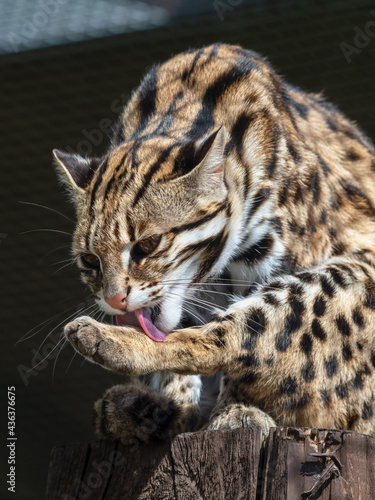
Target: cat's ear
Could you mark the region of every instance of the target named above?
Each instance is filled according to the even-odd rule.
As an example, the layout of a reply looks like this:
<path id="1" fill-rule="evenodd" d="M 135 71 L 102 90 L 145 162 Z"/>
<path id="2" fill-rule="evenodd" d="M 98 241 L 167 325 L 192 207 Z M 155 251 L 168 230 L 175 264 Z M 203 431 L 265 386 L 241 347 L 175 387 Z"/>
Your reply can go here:
<path id="1" fill-rule="evenodd" d="M 190 173 L 185 176 L 184 182 L 188 182 L 191 186 L 200 191 L 211 191 L 224 186 L 224 154 L 226 139 L 226 134 L 225 127 L 222 126 L 207 137 L 200 140 L 195 143 L 196 152 L 196 156 L 198 160 L 198 164 Z"/>
<path id="2" fill-rule="evenodd" d="M 88 185 L 94 174 L 101 162 L 101 158 L 84 158 L 79 155 L 67 153 L 54 149 L 53 152 L 57 174 L 62 183 L 67 186 L 73 198 L 77 197 L 81 194 L 83 194 L 85 189 Z"/>

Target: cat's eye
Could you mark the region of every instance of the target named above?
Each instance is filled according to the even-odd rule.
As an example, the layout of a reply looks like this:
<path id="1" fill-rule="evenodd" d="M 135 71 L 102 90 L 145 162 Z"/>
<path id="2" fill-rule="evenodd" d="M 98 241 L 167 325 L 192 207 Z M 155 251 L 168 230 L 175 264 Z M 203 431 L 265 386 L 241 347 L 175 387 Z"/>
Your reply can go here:
<path id="1" fill-rule="evenodd" d="M 145 257 L 155 251 L 159 244 L 161 240 L 161 236 L 151 236 L 153 237 L 146 238 L 137 242 L 133 247 L 131 251 L 131 262 L 138 262 Z"/>
<path id="2" fill-rule="evenodd" d="M 161 238 L 161 236 L 153 236 L 139 241 L 136 245 L 137 251 L 142 254 L 147 255 L 153 252 L 158 246 L 160 242 Z"/>
<path id="3" fill-rule="evenodd" d="M 83 254 L 85 255 L 81 255 L 81 260 L 84 266 L 91 268 L 96 269 L 100 267 L 100 261 L 98 257 L 92 254 Z"/>

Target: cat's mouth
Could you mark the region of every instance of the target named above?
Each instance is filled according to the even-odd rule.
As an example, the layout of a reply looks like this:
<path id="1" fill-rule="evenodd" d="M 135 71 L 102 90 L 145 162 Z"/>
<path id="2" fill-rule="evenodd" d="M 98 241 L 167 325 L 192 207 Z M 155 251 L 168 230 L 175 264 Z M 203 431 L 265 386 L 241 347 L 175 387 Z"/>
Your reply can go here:
<path id="1" fill-rule="evenodd" d="M 116 315 L 116 322 L 118 326 L 124 326 L 141 327 L 144 333 L 150 338 L 155 341 L 160 342 L 165 340 L 166 334 L 160 330 L 155 326 L 156 313 L 154 309 L 148 308 L 139 308 L 133 312 L 129 312 L 121 315 Z"/>

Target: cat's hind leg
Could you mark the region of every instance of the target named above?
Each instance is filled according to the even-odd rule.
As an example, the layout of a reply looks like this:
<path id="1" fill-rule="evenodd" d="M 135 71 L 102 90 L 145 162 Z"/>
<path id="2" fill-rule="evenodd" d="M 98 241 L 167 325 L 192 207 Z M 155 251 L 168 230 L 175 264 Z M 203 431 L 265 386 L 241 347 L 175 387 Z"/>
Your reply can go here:
<path id="1" fill-rule="evenodd" d="M 102 398 L 95 403 L 94 410 L 94 422 L 96 434 L 101 438 L 108 439 L 119 439 L 125 442 L 134 438 L 140 441 L 145 442 L 154 439 L 164 439 L 181 432 L 197 430 L 201 424 L 201 418 L 199 408 L 199 400 L 201 388 L 200 376 L 182 376 L 167 372 L 153 375 L 152 387 L 149 387 L 138 379 L 129 384 L 117 385 L 107 390 Z"/>

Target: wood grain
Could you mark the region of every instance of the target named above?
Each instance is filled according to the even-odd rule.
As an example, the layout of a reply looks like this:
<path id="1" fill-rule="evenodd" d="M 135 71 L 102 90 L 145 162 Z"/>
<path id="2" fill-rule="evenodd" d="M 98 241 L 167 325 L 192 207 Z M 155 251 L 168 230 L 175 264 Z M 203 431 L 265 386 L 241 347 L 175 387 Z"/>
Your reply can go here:
<path id="1" fill-rule="evenodd" d="M 90 444 L 78 444 L 56 447 L 52 452 L 47 488 L 47 500 L 113 500 L 321 500 L 375 500 L 375 438 L 346 431 L 278 427 L 272 430 L 267 441 L 262 448 L 258 431 L 240 429 L 233 431 L 208 431 L 178 435 L 170 441 L 145 444 L 135 440 L 127 444 L 99 441 Z"/>

